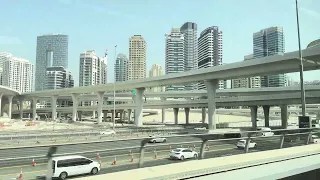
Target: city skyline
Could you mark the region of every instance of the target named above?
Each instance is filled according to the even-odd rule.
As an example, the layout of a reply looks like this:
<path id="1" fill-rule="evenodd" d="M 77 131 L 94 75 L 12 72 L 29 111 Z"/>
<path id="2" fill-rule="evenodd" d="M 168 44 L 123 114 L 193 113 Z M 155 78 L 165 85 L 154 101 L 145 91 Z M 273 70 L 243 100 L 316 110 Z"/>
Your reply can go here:
<path id="1" fill-rule="evenodd" d="M 40 2 L 33 7 L 24 2 L 19 3 L 19 7 L 23 7 L 19 13 L 13 14 L 3 20 L 7 27 L 0 29 L 0 47 L 1 51 L 8 52 L 27 59 L 33 64 L 35 64 L 35 37 L 43 34 L 60 32 L 69 36 L 69 64 L 70 70 L 75 77 L 76 87 L 78 80 L 78 54 L 85 49 L 94 49 L 98 52 L 103 52 L 107 47 L 110 51 L 110 57 L 109 64 L 114 64 L 114 58 L 113 49 L 114 45 L 118 45 L 117 51 L 129 56 L 127 39 L 134 34 L 141 34 L 145 39 L 148 44 L 147 57 L 147 69 L 150 69 L 151 65 L 155 63 L 164 66 L 164 42 L 163 35 L 172 26 L 179 27 L 182 23 L 190 21 L 198 24 L 199 31 L 213 25 L 218 25 L 224 34 L 224 63 L 229 63 L 243 60 L 243 56 L 252 52 L 252 33 L 271 26 L 283 26 L 286 37 L 286 51 L 298 50 L 295 19 L 294 2 L 290 1 L 273 3 L 266 1 L 259 2 L 251 1 L 239 3 L 237 8 L 230 7 L 227 2 L 211 1 L 207 1 L 205 7 L 200 4 L 180 4 L 181 8 L 169 10 L 172 13 L 184 15 L 173 18 L 167 18 L 170 16 L 163 12 L 161 16 L 151 15 L 154 9 L 149 5 L 143 4 L 135 5 L 131 2 L 127 1 L 125 6 L 128 7 L 135 7 L 137 11 L 134 16 L 130 8 L 127 13 L 119 10 L 123 9 L 123 3 L 105 3 L 102 1 L 95 1 L 91 4 L 88 4 L 83 1 L 77 1 L 77 4 L 72 3 L 66 5 L 59 2 L 50 2 L 50 13 L 58 12 L 53 18 L 49 18 L 47 7 L 44 3 Z M 320 3 L 315 1 L 306 0 L 300 2 L 301 10 L 301 28 L 302 48 L 306 48 L 307 44 L 319 37 L 318 31 L 319 27 L 319 19 L 307 13 L 306 9 L 313 11 L 315 7 L 319 7 Z M 92 21 L 85 23 L 95 24 L 103 19 L 100 13 L 108 13 L 107 5 L 120 12 L 117 14 L 108 14 L 106 24 L 95 30 L 95 33 L 87 33 L 90 26 L 82 26 L 81 18 L 89 19 Z M 101 11 L 96 11 L 89 15 L 84 15 L 80 13 L 82 8 L 91 9 L 89 8 L 100 7 Z M 4 9 L 1 13 L 11 12 L 13 5 L 18 5 L 13 2 L 4 3 Z M 319 71 L 305 73 L 305 80 L 314 80 Z M 114 76 L 114 69 L 108 67 L 109 82 L 113 82 Z M 149 18 L 142 18 L 140 22 L 132 21 L 125 21 L 133 17 L 142 17 L 149 16 L 146 14 L 150 14 Z M 23 24 L 34 24 L 34 26 L 27 26 L 29 31 L 22 31 L 19 27 Z M 201 11 L 196 10 L 188 14 L 182 13 L 186 8 L 199 9 L 202 7 Z M 23 16 L 33 21 L 20 22 L 16 17 Z M 46 18 L 52 23 L 47 23 L 46 26 L 41 26 L 41 19 Z M 163 6 L 167 1 L 155 1 L 154 6 Z M 206 13 L 212 6 L 219 7 L 216 11 L 210 13 Z M 294 80 L 298 80 L 299 76 L 297 72 L 292 76 Z M 66 18 L 65 14 L 72 12 L 75 14 Z M 262 7 L 267 6 L 275 11 L 272 12 Z M 104 28 L 110 26 L 111 23 L 115 30 Z M 237 15 L 237 21 L 232 20 L 235 14 Z M 150 26 L 153 22 L 158 22 L 154 25 Z M 173 2 L 173 6 L 179 2 Z M 43 16 L 37 16 L 41 12 Z M 67 11 L 62 6 L 67 7 Z M 120 29 L 120 33 L 113 33 L 119 31 Z M 214 22 L 210 21 L 215 18 Z"/>

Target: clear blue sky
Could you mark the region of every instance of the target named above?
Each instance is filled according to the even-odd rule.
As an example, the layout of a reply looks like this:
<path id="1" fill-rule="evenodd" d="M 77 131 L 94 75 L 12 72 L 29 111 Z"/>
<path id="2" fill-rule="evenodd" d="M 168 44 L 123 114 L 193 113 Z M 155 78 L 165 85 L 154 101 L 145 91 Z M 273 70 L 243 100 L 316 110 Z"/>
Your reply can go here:
<path id="1" fill-rule="evenodd" d="M 286 51 L 298 50 L 295 13 L 295 0 L 176 0 L 54 0 L 50 1 L 40 0 L 0 0 L 1 8 L 0 15 L 1 19 L 0 34 L 0 51 L 10 52 L 15 56 L 26 58 L 35 64 L 36 52 L 36 37 L 43 34 L 58 33 L 69 35 L 69 68 L 75 77 L 75 83 L 78 84 L 79 64 L 79 54 L 86 50 L 95 50 L 99 56 L 103 56 L 105 49 L 109 49 L 108 74 L 108 81 L 113 83 L 114 45 L 118 46 L 117 53 L 124 53 L 128 56 L 128 45 L 129 37 L 135 34 L 141 34 L 147 42 L 147 71 L 153 63 L 164 65 L 165 33 L 169 32 L 172 27 L 180 27 L 185 21 L 197 22 L 199 33 L 208 26 L 219 26 L 223 33 L 223 63 L 230 63 L 243 60 L 243 56 L 252 53 L 252 33 L 271 26 L 283 26 L 285 33 Z M 306 47 L 308 43 L 320 37 L 320 0 L 299 0 L 300 6 L 302 48 Z M 319 71 L 305 73 L 307 80 L 319 79 L 320 75 Z M 297 81 L 299 76 L 295 74 L 289 75 Z"/>

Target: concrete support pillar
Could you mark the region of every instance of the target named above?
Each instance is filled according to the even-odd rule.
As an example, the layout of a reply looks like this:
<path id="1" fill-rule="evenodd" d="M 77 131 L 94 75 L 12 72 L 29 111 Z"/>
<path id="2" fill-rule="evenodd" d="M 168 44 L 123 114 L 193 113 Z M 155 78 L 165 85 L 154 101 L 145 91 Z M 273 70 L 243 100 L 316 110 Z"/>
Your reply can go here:
<path id="1" fill-rule="evenodd" d="M 79 111 L 78 114 L 78 120 L 81 121 L 82 121 L 82 111 Z"/>
<path id="2" fill-rule="evenodd" d="M 38 99 L 38 97 L 33 97 L 32 100 L 32 110 L 33 120 L 36 120 L 37 116 L 36 110 L 36 106 Z"/>
<path id="3" fill-rule="evenodd" d="M 12 116 L 12 104 L 13 96 L 8 96 L 8 116 L 10 120 Z"/>
<path id="4" fill-rule="evenodd" d="M 164 108 L 162 108 L 162 123 L 165 123 L 165 117 L 166 109 Z M 166 99 L 165 97 L 161 97 L 161 101 L 163 102 L 167 100 Z"/>
<path id="5" fill-rule="evenodd" d="M 166 111 L 165 108 L 162 108 L 162 123 L 165 123 L 165 115 Z"/>
<path id="6" fill-rule="evenodd" d="M 132 109 L 128 109 L 128 122 L 132 121 L 131 120 L 132 113 Z"/>
<path id="7" fill-rule="evenodd" d="M 52 96 L 51 106 L 52 110 L 52 120 L 55 121 L 57 117 L 57 111 L 56 113 L 57 105 L 57 100 L 58 96 Z"/>
<path id="8" fill-rule="evenodd" d="M 20 116 L 18 116 L 22 119 L 21 120 L 23 119 L 23 102 L 24 102 L 22 98 L 19 98 L 19 108 Z"/>
<path id="9" fill-rule="evenodd" d="M 72 119 L 75 123 L 77 119 L 77 111 L 78 105 L 79 101 L 78 103 L 78 98 L 79 94 L 71 94 L 73 103 L 72 118 Z"/>
<path id="10" fill-rule="evenodd" d="M 269 114 L 270 112 L 270 106 L 268 105 L 264 105 L 263 107 L 265 122 L 265 127 L 269 127 L 270 126 L 269 122 L 270 118 Z"/>
<path id="11" fill-rule="evenodd" d="M 115 112 L 113 110 L 112 113 L 110 114 L 112 114 L 111 118 L 112 122 L 115 122 Z"/>
<path id="12" fill-rule="evenodd" d="M 185 112 L 186 124 L 189 124 L 189 116 L 190 108 L 185 108 Z"/>
<path id="13" fill-rule="evenodd" d="M 215 130 L 216 128 L 216 122 L 215 118 L 216 110 L 216 91 L 218 88 L 218 80 L 205 80 L 204 83 L 207 89 L 208 109 L 208 129 L 211 130 Z"/>
<path id="14" fill-rule="evenodd" d="M 204 125 L 206 118 L 206 109 L 204 106 L 202 109 L 202 122 Z"/>
<path id="15" fill-rule="evenodd" d="M 101 91 L 96 93 L 97 94 L 98 102 L 98 112 L 97 110 L 98 117 L 98 121 L 97 119 L 98 124 L 102 122 L 102 113 L 103 103 L 104 93 L 105 93 L 104 91 Z"/>
<path id="16" fill-rule="evenodd" d="M 0 93 L 0 116 L 4 115 L 3 114 L 2 109 L 3 111 L 2 105 L 2 101 L 3 93 Z"/>
<path id="17" fill-rule="evenodd" d="M 108 111 L 104 110 L 103 111 L 103 121 L 106 122 L 107 120 L 107 115 Z"/>
<path id="18" fill-rule="evenodd" d="M 281 111 L 281 128 L 283 129 L 287 129 L 288 121 L 288 106 L 286 105 L 280 105 Z"/>
<path id="19" fill-rule="evenodd" d="M 124 113 L 124 111 L 122 110 L 118 113 L 120 113 L 120 118 L 119 116 L 120 122 L 123 121 Z"/>
<path id="20" fill-rule="evenodd" d="M 134 120 L 135 124 L 137 127 L 141 127 L 143 124 L 143 106 L 144 98 L 143 100 L 144 94 L 143 96 L 145 89 L 146 88 L 137 88 L 136 91 L 135 99 L 135 103 Z"/>
<path id="21" fill-rule="evenodd" d="M 179 108 L 173 108 L 174 112 L 174 120 L 175 124 L 178 124 L 178 116 Z"/>
<path id="22" fill-rule="evenodd" d="M 251 117 L 252 127 L 255 131 L 257 128 L 257 114 L 258 106 L 252 106 L 250 107 L 251 113 Z"/>

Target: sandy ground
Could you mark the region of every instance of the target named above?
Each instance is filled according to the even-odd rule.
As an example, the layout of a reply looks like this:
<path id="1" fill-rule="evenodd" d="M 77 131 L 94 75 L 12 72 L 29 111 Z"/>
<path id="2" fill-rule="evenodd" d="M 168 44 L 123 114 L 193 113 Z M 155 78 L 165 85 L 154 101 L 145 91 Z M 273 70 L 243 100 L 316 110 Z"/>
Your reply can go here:
<path id="1" fill-rule="evenodd" d="M 7 115 L 2 116 L 4 117 L 0 117 L 0 131 L 17 131 L 48 130 L 52 131 L 54 128 L 55 130 L 62 129 L 92 129 L 93 122 L 82 122 L 81 125 L 77 124 L 61 123 L 53 122 L 35 121 L 35 125 L 31 126 L 26 126 L 27 121 L 15 120 L 10 120 Z M 216 114 L 215 119 L 216 117 L 217 124 L 221 124 L 227 127 L 246 127 L 251 126 L 251 118 L 247 116 L 228 115 L 220 114 Z M 191 109 L 189 116 L 190 123 L 200 123 L 202 120 L 202 115 L 201 111 L 194 111 L 193 113 Z M 162 118 L 161 109 L 158 114 L 143 117 L 143 122 L 161 122 Z M 171 111 L 166 111 L 165 118 L 165 124 L 174 124 L 174 113 Z M 179 111 L 178 120 L 179 124 L 185 124 L 185 112 L 182 110 Z M 278 120 L 274 120 L 270 121 L 270 126 L 277 126 L 281 125 L 280 116 Z M 289 116 L 288 123 L 297 123 L 298 117 L 293 116 Z M 264 126 L 264 120 L 262 120 L 257 123 L 258 126 Z M 208 119 L 208 116 L 206 116 L 206 124 Z M 107 126 L 111 126 L 111 124 L 106 123 Z"/>
<path id="2" fill-rule="evenodd" d="M 217 123 L 232 123 L 249 122 L 251 121 L 251 117 L 242 116 L 230 115 L 216 114 L 215 116 Z M 189 118 L 190 123 L 198 123 L 202 121 L 202 113 L 200 112 L 194 112 L 190 111 Z M 161 122 L 162 118 L 161 110 L 160 113 L 156 115 L 152 115 L 143 117 L 143 121 L 146 122 Z M 165 123 L 173 123 L 174 121 L 174 113 L 171 111 L 166 111 L 165 116 Z M 181 123 L 185 123 L 185 112 L 183 111 L 179 111 L 178 118 L 178 122 Z M 291 116 L 289 117 L 289 121 L 296 121 L 297 119 L 297 117 Z M 206 117 L 206 123 L 208 119 L 208 114 Z M 279 117 L 279 122 L 280 120 L 280 115 Z"/>

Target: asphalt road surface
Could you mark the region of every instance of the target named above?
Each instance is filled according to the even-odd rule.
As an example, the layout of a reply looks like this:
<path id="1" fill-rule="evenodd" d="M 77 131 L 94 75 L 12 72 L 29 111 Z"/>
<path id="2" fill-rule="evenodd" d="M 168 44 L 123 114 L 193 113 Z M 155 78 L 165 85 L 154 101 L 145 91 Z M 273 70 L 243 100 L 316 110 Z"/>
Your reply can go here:
<path id="1" fill-rule="evenodd" d="M 103 174 L 107 173 L 127 170 L 137 168 L 137 163 L 139 160 L 139 149 L 131 149 L 132 155 L 130 155 L 130 151 L 127 150 L 123 151 L 108 151 L 100 153 L 100 157 L 97 161 L 101 161 L 102 165 L 102 169 L 99 174 Z M 29 159 L 29 162 L 25 162 L 15 165 L 11 163 L 3 164 L 0 168 L 0 180 L 7 180 L 16 177 L 20 172 L 20 168 L 22 168 L 24 179 L 32 179 L 39 175 L 46 173 L 46 165 L 45 161 L 39 161 L 35 159 L 37 166 L 34 167 L 31 165 L 32 159 Z M 169 164 L 170 163 L 178 163 L 182 161 L 169 160 L 168 157 L 170 150 L 170 142 L 179 142 L 179 140 L 179 139 L 171 139 L 165 144 L 169 146 L 157 146 L 157 144 L 152 147 L 147 147 L 145 152 L 144 167 Z M 209 142 L 205 152 L 205 158 L 211 158 L 245 153 L 243 149 L 238 149 L 235 144 L 236 144 L 237 140 L 221 141 Z M 276 149 L 280 146 L 279 137 L 271 137 L 267 138 L 254 139 L 258 146 L 254 149 L 250 149 L 250 152 L 255 152 Z M 107 145 L 113 145 L 117 144 L 117 147 L 124 147 L 136 144 L 140 141 L 119 141 L 117 142 L 111 142 Z M 182 147 L 191 147 L 196 146 L 195 151 L 199 152 L 200 148 L 200 143 L 191 143 L 196 138 L 185 139 L 182 141 L 180 137 L 181 142 L 190 142 L 190 144 L 183 145 Z M 283 148 L 295 146 L 304 145 L 304 141 L 296 141 L 294 142 L 285 142 Z M 92 153 L 90 154 L 83 154 L 89 158 L 96 159 L 96 154 Z M 74 148 L 80 148 L 75 146 L 72 146 L 62 151 L 70 151 Z M 88 145 L 81 148 L 85 149 L 95 148 L 92 146 Z M 172 145 L 171 148 L 176 148 L 182 146 L 178 145 Z M 117 163 L 116 165 L 111 165 L 115 158 Z M 15 156 L 8 152 L 10 156 Z M 134 162 L 130 162 L 133 157 Z M 29 153 L 32 151 L 27 151 L 25 152 Z M 102 145 L 98 147 L 103 147 Z M 106 145 L 106 143 L 102 144 Z M 42 152 L 46 152 L 46 150 Z"/>

